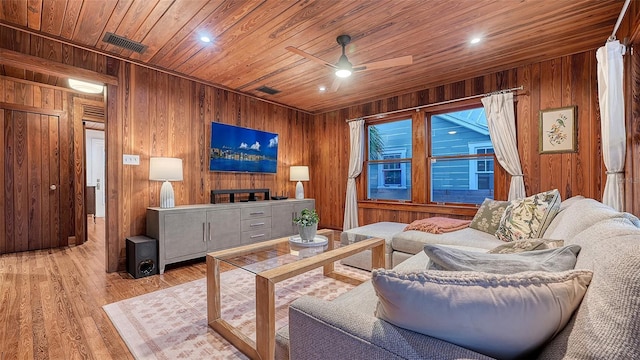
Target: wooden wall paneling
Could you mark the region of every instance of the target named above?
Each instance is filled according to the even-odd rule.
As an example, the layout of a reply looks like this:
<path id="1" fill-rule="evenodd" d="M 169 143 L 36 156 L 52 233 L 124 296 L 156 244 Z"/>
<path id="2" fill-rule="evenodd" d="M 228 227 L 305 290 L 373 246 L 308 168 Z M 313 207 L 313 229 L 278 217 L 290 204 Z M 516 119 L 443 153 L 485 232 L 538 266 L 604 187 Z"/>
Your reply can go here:
<path id="1" fill-rule="evenodd" d="M 541 91 L 540 102 L 540 106 L 541 110 L 562 107 L 562 86 L 561 79 L 562 63 L 561 59 L 555 59 L 541 63 L 541 85 L 545 90 Z M 557 188 L 564 199 L 563 188 L 561 182 L 562 154 L 541 154 L 540 180 L 541 191 Z"/>
<path id="2" fill-rule="evenodd" d="M 119 187 L 120 213 L 122 227 L 118 242 L 123 244 L 125 235 L 131 233 L 132 226 L 131 222 L 133 202 L 131 198 L 132 194 L 133 172 L 132 166 L 124 166 L 122 163 L 122 155 L 127 154 L 131 154 L 132 150 L 133 122 L 133 117 L 136 110 L 135 98 L 138 91 L 141 91 L 137 87 L 136 66 L 125 62 L 123 65 L 127 91 L 124 93 L 121 130 L 120 155 L 118 159 L 120 171 L 120 175 L 117 185 Z"/>
<path id="3" fill-rule="evenodd" d="M 41 146 L 40 142 L 41 138 L 40 134 L 42 130 L 41 123 L 41 117 L 47 118 L 47 116 L 33 113 L 29 113 L 27 116 L 28 123 L 26 127 L 27 133 L 26 139 L 27 143 L 26 151 L 28 160 L 25 164 L 27 168 L 28 175 L 25 179 L 27 184 L 28 204 L 28 250 L 42 249 L 41 226 L 42 226 L 41 209 L 42 204 L 41 197 L 42 176 L 41 169 L 42 165 Z"/>
<path id="4" fill-rule="evenodd" d="M 50 234 L 49 239 L 50 247 L 56 247 L 61 245 L 59 236 L 60 232 L 61 215 L 59 209 L 61 196 L 59 191 L 49 191 L 49 209 L 48 213 L 50 221 Z M 48 122 L 49 138 L 48 142 L 50 155 L 59 154 L 61 149 L 60 136 L 60 118 L 57 116 L 49 116 Z M 59 156 L 51 156 L 49 164 L 49 184 L 59 184 L 61 169 Z"/>
<path id="5" fill-rule="evenodd" d="M 590 149 L 590 133 L 592 120 L 591 111 L 591 104 L 589 100 L 592 94 L 590 81 L 591 59 L 596 56 L 591 52 L 578 54 L 572 57 L 572 63 L 569 69 L 570 75 L 568 79 L 571 83 L 569 87 L 571 91 L 571 98 L 567 100 L 569 104 L 580 104 L 577 109 L 577 117 L 578 133 L 577 140 L 578 152 L 573 154 L 570 165 L 572 167 L 571 174 L 572 177 L 571 186 L 566 190 L 564 199 L 577 195 L 581 195 L 586 193 L 586 187 L 592 175 L 590 166 L 585 166 L 585 161 L 588 161 L 588 156 L 592 156 Z"/>
<path id="6" fill-rule="evenodd" d="M 86 150 L 85 146 L 84 129 L 81 117 L 83 111 L 81 105 L 74 103 L 72 96 L 71 99 L 70 113 L 71 124 L 73 131 L 72 139 L 73 147 L 73 172 L 72 170 L 74 188 L 73 193 L 74 201 L 73 214 L 75 226 L 74 227 L 75 245 L 83 244 L 87 239 L 87 235 L 85 205 L 85 190 L 86 186 L 85 165 L 85 158 Z"/>
<path id="7" fill-rule="evenodd" d="M 51 211 L 51 204 L 50 199 L 52 196 L 51 191 L 48 185 L 51 184 L 51 179 L 50 172 L 55 171 L 52 166 L 52 162 L 55 162 L 55 153 L 51 153 L 49 138 L 54 135 L 50 126 L 50 122 L 57 122 L 58 118 L 47 115 L 41 115 L 41 126 L 40 137 L 38 141 L 40 144 L 41 168 L 41 181 L 42 185 L 40 188 L 40 206 L 34 210 L 39 212 L 42 232 L 41 233 L 42 242 L 40 248 L 50 248 L 52 243 L 51 238 L 52 234 L 51 229 L 52 218 L 57 211 Z M 53 127 L 53 130 L 57 136 L 57 127 Z"/>
<path id="8" fill-rule="evenodd" d="M 60 124 L 58 129 L 60 130 L 59 137 L 61 151 L 60 152 L 60 182 L 58 187 L 60 195 L 60 217 L 61 219 L 58 245 L 63 246 L 68 245 L 70 235 L 71 237 L 76 226 L 72 212 L 74 208 L 73 203 L 74 198 L 73 193 L 73 179 L 72 175 L 74 167 L 72 153 L 71 151 L 63 151 L 71 144 L 72 138 L 71 127 L 67 113 L 63 113 L 59 119 Z"/>
<path id="9" fill-rule="evenodd" d="M 27 113 L 13 111 L 13 118 L 14 129 L 13 136 L 14 155 L 13 160 L 13 173 L 14 177 L 13 196 L 14 208 L 13 221 L 14 225 L 15 251 L 23 251 L 28 250 L 28 194 L 27 183 L 23 180 L 28 178 L 28 170 L 27 166 L 28 162 L 28 156 L 26 140 L 27 138 Z"/>
<path id="10" fill-rule="evenodd" d="M 522 134 L 528 134 L 532 135 L 537 129 L 531 120 L 533 117 L 531 111 L 531 65 L 524 67 L 519 67 L 517 76 L 518 82 L 525 90 L 522 94 L 517 96 L 516 107 L 516 125 L 517 141 L 521 165 L 524 177 L 525 191 L 526 196 L 532 194 L 531 188 L 532 182 L 532 173 L 537 172 L 536 167 L 534 162 L 537 157 L 538 144 L 532 136 L 522 136 Z"/>
<path id="11" fill-rule="evenodd" d="M 575 171 L 575 159 L 577 158 L 576 153 L 570 152 L 560 154 L 561 171 L 560 192 L 563 199 L 567 198 L 572 196 L 572 189 L 574 186 L 574 181 L 576 176 Z M 571 106 L 575 104 L 573 95 L 574 95 L 573 81 L 573 66 L 579 66 L 574 63 L 574 56 L 566 56 L 561 59 L 562 64 L 561 79 L 561 98 L 562 106 Z M 581 118 L 577 117 L 576 121 L 579 122 Z M 579 124 L 577 123 L 578 128 L 579 130 Z"/>
<path id="12" fill-rule="evenodd" d="M 149 164 L 148 153 L 150 146 L 149 124 L 151 116 L 155 115 L 151 109 L 157 100 L 164 101 L 169 100 L 154 98 L 149 90 L 155 88 L 155 82 L 151 70 L 135 66 L 132 70 L 132 77 L 133 81 L 131 94 L 132 104 L 130 108 L 131 114 L 130 118 L 131 122 L 129 126 L 130 132 L 129 142 L 124 145 L 123 153 L 141 156 L 140 166 L 123 166 L 124 186 L 130 187 L 129 198 L 125 198 L 132 206 L 146 208 L 149 204 Z M 129 234 L 145 234 L 145 223 L 140 221 L 141 213 L 131 211 L 129 215 Z"/>
<path id="13" fill-rule="evenodd" d="M 627 154 L 625 182 L 625 203 L 627 211 L 631 212 L 635 214 L 640 214 L 640 181 L 640 164 L 637 159 L 640 159 L 640 54 L 635 48 L 632 53 L 628 55 L 628 59 L 625 65 L 629 63 L 628 69 L 630 69 L 628 78 L 630 90 L 626 98 L 631 100 L 627 120 L 629 139 L 627 149 Z"/>
<path id="14" fill-rule="evenodd" d="M 5 187 L 5 177 L 7 176 L 5 167 L 5 157 L 7 149 L 5 147 L 7 146 L 5 138 L 5 110 L 0 109 L 0 162 L 1 160 L 0 167 L 2 170 L 2 174 L 0 174 L 0 204 L 6 204 Z M 5 217 L 7 214 L 6 205 L 4 206 L 0 206 L 0 254 L 4 254 L 6 251 L 8 238 L 6 232 L 6 221 Z M 4 97 L 0 96 L 0 100 Z"/>
<path id="15" fill-rule="evenodd" d="M 591 79 L 590 83 L 591 87 L 590 108 L 592 109 L 591 113 L 590 132 L 589 140 L 592 147 L 592 151 L 590 160 L 591 178 L 589 182 L 590 186 L 590 190 L 587 197 L 591 197 L 599 201 L 603 198 L 604 182 L 606 178 L 603 160 L 601 129 L 600 111 L 598 95 L 597 72 L 597 60 L 595 60 L 595 51 L 591 56 L 592 69 L 590 73 Z"/>

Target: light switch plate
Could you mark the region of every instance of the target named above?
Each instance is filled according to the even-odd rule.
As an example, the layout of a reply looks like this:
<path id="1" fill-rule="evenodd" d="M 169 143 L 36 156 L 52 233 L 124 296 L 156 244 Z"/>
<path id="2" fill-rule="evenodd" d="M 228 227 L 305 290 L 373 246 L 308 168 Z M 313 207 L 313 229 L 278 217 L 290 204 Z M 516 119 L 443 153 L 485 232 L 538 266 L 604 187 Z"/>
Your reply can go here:
<path id="1" fill-rule="evenodd" d="M 123 164 L 126 165 L 139 165 L 140 163 L 140 159 L 139 155 L 135 155 L 123 154 Z"/>

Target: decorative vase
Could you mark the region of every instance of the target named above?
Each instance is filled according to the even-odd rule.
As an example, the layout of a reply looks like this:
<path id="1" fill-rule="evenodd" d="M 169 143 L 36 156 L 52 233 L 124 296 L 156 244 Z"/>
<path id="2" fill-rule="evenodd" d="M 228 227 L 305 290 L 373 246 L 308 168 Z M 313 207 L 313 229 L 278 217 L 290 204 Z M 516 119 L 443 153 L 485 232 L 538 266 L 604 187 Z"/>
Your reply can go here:
<path id="1" fill-rule="evenodd" d="M 299 234 L 302 241 L 303 242 L 312 242 L 317 232 L 317 224 L 318 226 L 317 222 L 316 224 L 305 226 L 302 225 L 298 225 Z"/>

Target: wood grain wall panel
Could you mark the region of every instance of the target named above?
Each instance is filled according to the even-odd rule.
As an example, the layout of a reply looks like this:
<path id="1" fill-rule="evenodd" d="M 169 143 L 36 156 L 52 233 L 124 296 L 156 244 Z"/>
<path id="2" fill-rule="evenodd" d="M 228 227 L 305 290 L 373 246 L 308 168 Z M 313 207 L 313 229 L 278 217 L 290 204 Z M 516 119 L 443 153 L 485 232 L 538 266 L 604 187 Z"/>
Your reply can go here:
<path id="1" fill-rule="evenodd" d="M 8 238 L 6 235 L 6 220 L 5 218 L 7 211 L 4 205 L 0 207 L 0 254 L 6 253 L 7 242 Z M 7 144 L 5 138 L 5 111 L 0 110 L 0 159 L 5 159 L 6 148 Z M 6 204 L 5 187 L 5 162 L 0 163 L 0 169 L 2 169 L 3 174 L 0 178 L 0 204 Z M 4 85 L 4 80 L 0 80 L 0 84 Z M 0 94 L 0 100 L 4 97 Z"/>
<path id="2" fill-rule="evenodd" d="M 318 149 L 319 156 L 311 155 L 314 172 L 342 174 L 344 181 L 334 182 L 323 177 L 315 178 L 309 184 L 316 193 L 324 194 L 329 184 L 333 185 L 332 191 L 340 195 L 317 196 L 316 205 L 320 214 L 331 214 L 322 225 L 341 229 L 344 210 L 344 196 L 346 189 L 346 173 L 348 166 L 348 135 L 344 138 L 338 134 L 348 134 L 348 127 L 345 120 L 403 108 L 422 105 L 480 94 L 523 85 L 525 90 L 517 92 L 515 107 L 518 143 L 526 190 L 529 195 L 557 187 L 563 198 L 579 194 L 601 200 L 601 183 L 604 176 L 601 164 L 600 130 L 597 100 L 595 51 L 586 52 L 476 77 L 465 81 L 443 85 L 322 114 L 315 115 L 314 128 L 310 135 L 315 143 L 327 144 Z M 578 153 L 550 154 L 539 154 L 539 110 L 572 105 L 578 105 Z M 378 221 L 396 221 L 409 222 L 415 219 L 432 216 L 445 216 L 471 218 L 475 212 L 474 208 L 446 208 L 430 205 L 413 204 L 409 206 L 398 203 L 378 202 L 361 202 L 359 213 L 360 225 Z M 495 172 L 495 199 L 506 199 L 511 177 L 498 165 Z M 413 174 L 426 174 L 426 162 L 413 161 Z M 357 180 L 359 200 L 364 200 L 366 196 L 365 182 L 362 176 Z M 425 188 L 414 184 L 414 199 L 426 199 Z M 346 158 L 344 165 L 328 159 Z M 328 137 L 334 140 L 329 143 L 322 141 Z M 344 140 L 345 144 L 339 144 L 335 142 Z"/>
<path id="3" fill-rule="evenodd" d="M 47 116 L 38 114 L 30 113 L 27 119 L 28 123 L 26 141 L 27 139 L 27 154 L 28 162 L 25 163 L 28 175 L 25 179 L 27 184 L 28 204 L 28 250 L 42 249 L 42 238 L 41 227 L 42 223 L 41 214 L 41 193 L 40 189 L 42 185 L 41 177 L 42 177 L 41 171 L 42 161 L 40 139 L 41 141 L 41 116 L 46 120 Z"/>
<path id="4" fill-rule="evenodd" d="M 109 228 L 116 232 L 117 246 L 110 246 L 109 251 L 118 261 L 109 261 L 108 267 L 114 271 L 123 265 L 126 236 L 145 234 L 145 216 L 147 207 L 159 205 L 160 182 L 148 181 L 148 170 L 149 158 L 155 156 L 178 157 L 183 159 L 184 181 L 172 183 L 177 205 L 208 203 L 210 189 L 256 188 L 267 188 L 293 196 L 295 184 L 289 181 L 289 165 L 309 164 L 309 150 L 306 130 L 312 116 L 275 105 L 261 102 L 244 96 L 203 85 L 131 64 L 122 63 L 111 68 L 118 68 L 119 84 L 114 95 L 110 89 L 107 96 L 116 96 L 117 107 L 108 100 L 109 117 L 107 122 L 108 166 L 119 168 L 107 181 L 117 184 L 116 194 L 110 194 L 110 203 L 119 205 L 117 211 L 108 210 L 108 214 L 116 216 L 120 225 L 110 224 Z M 210 172 L 208 168 L 208 154 L 211 121 L 215 121 L 277 133 L 279 137 L 279 165 L 277 175 Z M 141 166 L 121 166 L 122 154 L 140 155 Z M 314 193 L 306 183 L 308 198 Z M 109 176 L 113 170 L 107 169 Z"/>

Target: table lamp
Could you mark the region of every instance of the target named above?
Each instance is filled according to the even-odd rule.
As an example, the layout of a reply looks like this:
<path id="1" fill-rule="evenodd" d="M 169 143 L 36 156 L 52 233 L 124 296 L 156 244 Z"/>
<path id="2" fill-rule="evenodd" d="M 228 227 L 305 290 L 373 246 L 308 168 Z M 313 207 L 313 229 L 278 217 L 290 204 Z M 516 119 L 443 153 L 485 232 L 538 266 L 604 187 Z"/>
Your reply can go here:
<path id="1" fill-rule="evenodd" d="M 177 158 L 159 157 L 150 157 L 149 180 L 156 181 L 163 181 L 160 193 L 160 208 L 171 208 L 175 206 L 174 193 L 171 183 L 168 181 L 183 181 L 183 176 L 182 159 Z"/>
<path id="2" fill-rule="evenodd" d="M 309 181 L 309 171 L 308 166 L 290 166 L 290 181 L 297 181 L 296 188 L 295 199 L 304 199 L 304 189 L 301 181 Z"/>

